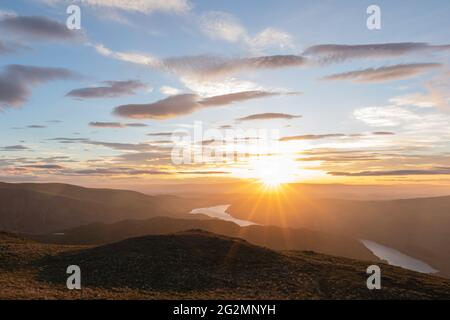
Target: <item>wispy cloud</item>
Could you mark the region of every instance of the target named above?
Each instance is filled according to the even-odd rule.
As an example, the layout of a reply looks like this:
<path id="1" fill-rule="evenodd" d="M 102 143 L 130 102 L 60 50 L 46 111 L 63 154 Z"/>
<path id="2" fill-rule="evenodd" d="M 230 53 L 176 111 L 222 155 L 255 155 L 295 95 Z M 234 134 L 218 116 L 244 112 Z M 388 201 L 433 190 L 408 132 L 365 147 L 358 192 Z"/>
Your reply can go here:
<path id="1" fill-rule="evenodd" d="M 84 99 L 97 98 L 110 98 L 127 95 L 134 95 L 136 90 L 140 89 L 147 88 L 147 85 L 138 80 L 128 80 L 126 81 L 107 81 L 103 82 L 104 86 L 100 86 L 81 88 L 72 90 L 65 95 L 67 96 Z"/>
<path id="2" fill-rule="evenodd" d="M 59 68 L 40 67 L 20 65 L 7 65 L 0 74 L 0 106 L 18 106 L 24 103 L 31 94 L 31 88 L 42 83 L 54 80 L 64 80 L 77 78 L 78 76 L 70 70 Z"/>
<path id="3" fill-rule="evenodd" d="M 306 65 L 306 59 L 298 55 L 279 55 L 261 56 L 246 58 L 230 58 L 218 56 L 206 55 L 201 56 L 196 56 L 169 58 L 163 60 L 163 66 L 169 71 L 184 75 L 196 76 L 200 78 L 210 78 L 221 77 L 245 71 L 286 68 L 291 67 L 298 67 Z"/>
<path id="4" fill-rule="evenodd" d="M 393 58 L 415 53 L 432 52 L 446 51 L 450 50 L 450 45 L 431 45 L 426 43 L 408 42 L 402 43 L 391 43 L 371 44 L 353 45 L 331 44 L 325 44 L 313 46 L 306 49 L 303 53 L 305 56 L 317 59 L 321 62 L 341 62 L 352 59 L 379 58 Z"/>
<path id="5" fill-rule="evenodd" d="M 348 172 L 328 172 L 328 174 L 335 176 L 357 176 L 361 177 L 366 176 L 398 176 L 421 175 L 450 175 L 450 167 L 437 167 L 439 168 L 423 169 L 413 169 L 397 170 L 375 171 Z"/>
<path id="6" fill-rule="evenodd" d="M 91 122 L 90 121 L 89 126 L 93 127 L 106 128 L 122 128 L 126 127 L 121 123 L 117 122 Z"/>
<path id="7" fill-rule="evenodd" d="M 252 51 L 258 52 L 268 48 L 289 49 L 294 49 L 294 43 L 292 35 L 284 31 L 271 27 L 265 29 L 252 36 L 248 32 L 238 19 L 232 14 L 220 11 L 211 11 L 205 13 L 199 18 L 200 22 L 200 30 L 205 34 L 212 39 L 221 40 L 236 43 L 240 43 Z"/>
<path id="8" fill-rule="evenodd" d="M 384 131 L 378 131 L 374 132 L 371 134 L 383 136 L 390 135 L 395 135 L 395 133 L 394 132 Z"/>
<path id="9" fill-rule="evenodd" d="M 146 127 L 149 125 L 142 123 L 126 123 L 125 126 L 128 127 Z"/>
<path id="10" fill-rule="evenodd" d="M 46 17 L 36 16 L 8 16 L 0 17 L 0 30 L 4 30 L 12 33 L 16 36 L 21 36 L 33 40 L 48 40 L 71 41 L 78 40 L 82 37 L 81 33 L 76 30 L 71 30 L 67 28 L 65 24 L 52 20 Z"/>
<path id="11" fill-rule="evenodd" d="M 132 104 L 119 106 L 114 109 L 114 114 L 123 117 L 141 119 L 147 118 L 152 119 L 166 119 L 188 114 L 203 108 L 228 105 L 236 102 L 284 94 L 279 92 L 248 91 L 229 94 L 202 98 L 195 94 L 184 94 L 171 96 L 153 103 L 145 104 Z"/>
<path id="12" fill-rule="evenodd" d="M 15 42 L 8 41 L 4 41 L 0 40 L 0 55 L 4 55 L 16 53 L 21 50 L 25 49 L 29 49 L 28 47 L 19 43 Z"/>
<path id="13" fill-rule="evenodd" d="M 183 76 L 195 76 L 199 78 L 213 78 L 226 76 L 245 71 L 298 67 L 306 65 L 306 59 L 298 55 L 276 55 L 260 56 L 245 58 L 233 58 L 221 56 L 209 55 L 204 55 L 164 58 L 158 58 L 149 54 L 138 53 L 134 52 L 116 52 L 100 44 L 93 45 L 99 54 L 130 63 L 140 64 L 163 71 L 177 74 Z"/>
<path id="14" fill-rule="evenodd" d="M 129 123 L 111 122 L 91 122 L 90 121 L 89 126 L 93 127 L 104 128 L 117 128 L 136 127 L 145 127 L 148 125 L 141 123 Z"/>
<path id="15" fill-rule="evenodd" d="M 162 171 L 150 169 L 121 168 L 116 168 L 91 168 L 76 170 L 77 169 L 64 170 L 63 174 L 67 175 L 86 176 L 114 176 L 121 175 L 125 176 L 144 175 L 163 175 L 172 174 L 169 172 Z"/>
<path id="16" fill-rule="evenodd" d="M 300 118 L 303 116 L 299 115 L 294 115 L 282 113 L 258 113 L 260 114 L 255 114 L 243 117 L 236 119 L 239 121 L 244 121 L 261 120 L 282 119 L 289 119 Z"/>
<path id="17" fill-rule="evenodd" d="M 435 108 L 446 112 L 450 111 L 450 72 L 448 69 L 438 74 L 424 83 L 425 92 L 418 92 L 397 96 L 390 99 L 389 101 L 399 106 L 411 106 L 423 108 Z"/>
<path id="18" fill-rule="evenodd" d="M 149 133 L 146 135 L 150 136 L 161 137 L 163 136 L 164 137 L 169 137 L 173 135 L 173 132 L 157 132 L 153 133 Z"/>
<path id="19" fill-rule="evenodd" d="M 22 151 L 30 149 L 22 145 L 11 145 L 9 146 L 1 147 L 0 150 L 5 151 Z"/>
<path id="20" fill-rule="evenodd" d="M 442 64 L 436 63 L 415 63 L 413 64 L 405 64 L 376 68 L 372 68 L 361 70 L 335 74 L 324 77 L 323 80 L 350 80 L 356 82 L 366 83 L 381 82 L 405 79 L 410 78 L 429 71 L 438 68 L 442 66 Z"/>
<path id="21" fill-rule="evenodd" d="M 60 143 L 67 144 L 73 144 L 78 143 L 90 145 L 101 146 L 115 150 L 124 151 L 151 151 L 156 149 L 155 147 L 147 143 L 132 143 L 110 142 L 92 140 L 88 138 L 73 138 L 59 137 L 57 138 L 48 139 L 51 141 L 56 141 Z"/>
<path id="22" fill-rule="evenodd" d="M 335 133 L 331 134 L 318 134 L 320 135 L 313 134 L 303 135 L 289 136 L 283 137 L 278 140 L 282 141 L 287 141 L 306 140 L 314 140 L 330 138 L 346 137 L 347 135 L 339 133 Z"/>
<path id="23" fill-rule="evenodd" d="M 357 119 L 366 123 L 372 126 L 379 127 L 389 127 L 398 126 L 407 122 L 416 121 L 420 120 L 420 116 L 406 109 L 394 105 L 392 106 L 368 107 L 358 109 L 353 112 L 353 116 Z"/>
<path id="24" fill-rule="evenodd" d="M 136 0 L 132 1 L 128 0 L 77 0 L 77 2 L 82 2 L 82 4 L 94 7 L 116 9 L 131 12 L 138 12 L 146 14 L 150 14 L 154 12 L 160 12 L 180 14 L 188 12 L 192 6 L 188 0 Z M 62 3 L 66 4 L 74 2 L 70 0 L 40 0 L 46 4 Z"/>
<path id="25" fill-rule="evenodd" d="M 160 88 L 160 92 L 166 95 L 174 95 L 181 94 L 182 92 L 180 89 L 168 86 L 163 86 Z"/>
<path id="26" fill-rule="evenodd" d="M 54 164 L 43 164 L 39 165 L 30 165 L 22 166 L 22 168 L 26 168 L 41 169 L 53 169 L 57 170 L 65 168 L 64 167 L 60 165 Z"/>

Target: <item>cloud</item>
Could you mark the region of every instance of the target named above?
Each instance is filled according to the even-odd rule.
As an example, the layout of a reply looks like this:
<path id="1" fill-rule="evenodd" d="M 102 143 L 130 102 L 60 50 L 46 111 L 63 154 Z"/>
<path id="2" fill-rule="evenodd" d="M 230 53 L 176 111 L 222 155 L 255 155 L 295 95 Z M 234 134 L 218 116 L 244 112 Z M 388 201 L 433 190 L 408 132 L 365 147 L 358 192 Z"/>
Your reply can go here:
<path id="1" fill-rule="evenodd" d="M 289 33 L 273 28 L 269 27 L 260 32 L 253 37 L 247 40 L 248 45 L 252 48 L 257 51 L 272 47 L 277 47 L 281 49 L 294 49 L 294 44 L 293 37 Z"/>
<path id="2" fill-rule="evenodd" d="M 170 150 L 166 152 L 157 151 L 151 152 L 141 152 L 127 153 L 120 155 L 117 157 L 115 162 L 122 163 L 129 163 L 140 164 L 144 163 L 153 162 L 153 163 L 158 160 L 169 160 L 170 158 Z"/>
<path id="3" fill-rule="evenodd" d="M 91 122 L 90 121 L 89 126 L 93 127 L 104 128 L 117 128 L 136 127 L 145 127 L 148 125 L 141 123 L 127 123 L 125 124 L 117 122 Z"/>
<path id="4" fill-rule="evenodd" d="M 294 115 L 282 113 L 262 113 L 258 114 L 255 114 L 236 119 L 239 121 L 264 120 L 275 119 L 291 119 L 303 117 L 300 115 Z"/>
<path id="5" fill-rule="evenodd" d="M 6 41 L 8 42 L 2 41 L 0 39 L 0 55 L 3 55 L 15 53 L 23 49 L 30 49 L 26 46 L 15 42 Z"/>
<path id="6" fill-rule="evenodd" d="M 180 115 L 189 114 L 202 107 L 198 102 L 198 96 L 194 94 L 182 94 L 180 95 L 171 96 L 153 103 L 145 104 L 132 104 L 119 106 L 115 108 L 113 113 L 116 115 L 129 118 L 142 119 L 146 118 L 155 119 L 161 119 L 172 118 Z"/>
<path id="7" fill-rule="evenodd" d="M 382 131 L 378 131 L 376 132 L 371 133 L 374 135 L 394 135 L 396 134 L 392 132 Z"/>
<path id="8" fill-rule="evenodd" d="M 419 93 L 413 93 L 415 94 L 410 94 L 399 96 L 394 97 L 388 100 L 392 103 L 399 106 L 414 106 L 424 108 L 428 108 L 435 107 L 435 103 L 431 100 L 431 98 L 423 94 Z"/>
<path id="9" fill-rule="evenodd" d="M 399 57 L 408 54 L 426 52 L 434 52 L 450 50 L 450 45 L 431 45 L 426 43 L 407 42 L 403 43 L 388 43 L 376 44 L 354 45 L 325 44 L 313 46 L 306 49 L 303 53 L 304 56 L 315 58 L 322 62 L 328 63 L 331 62 L 342 62 L 346 60 L 353 59 L 378 58 L 388 58 Z"/>
<path id="10" fill-rule="evenodd" d="M 246 30 L 234 16 L 228 13 L 217 11 L 213 11 L 203 14 L 200 18 L 200 22 L 201 30 L 208 36 L 213 39 L 220 39 L 225 40 L 231 42 L 235 42 L 240 40 L 246 36 Z"/>
<path id="11" fill-rule="evenodd" d="M 235 78 L 234 75 L 245 72 L 286 68 L 302 67 L 307 65 L 307 61 L 304 57 L 297 55 L 262 55 L 250 57 L 229 57 L 214 55 L 202 55 L 162 58 L 143 53 L 131 52 L 116 52 L 108 48 L 101 44 L 87 44 L 93 47 L 101 55 L 122 61 L 135 64 L 143 65 L 149 68 L 163 72 L 175 74 L 184 85 L 191 90 L 203 96 L 218 95 L 240 91 L 263 90 L 269 90 L 250 81 Z M 164 87 L 160 89 L 164 94 L 173 95 L 181 94 L 178 89 L 168 87 Z"/>
<path id="12" fill-rule="evenodd" d="M 399 106 L 413 106 L 421 108 L 437 108 L 446 112 L 450 111 L 450 72 L 448 68 L 444 71 L 443 71 L 424 83 L 426 93 L 420 92 L 412 93 L 394 97 L 389 100 L 392 103 Z"/>
<path id="13" fill-rule="evenodd" d="M 188 114 L 203 108 L 227 105 L 237 102 L 252 99 L 273 96 L 283 94 L 278 92 L 250 91 L 246 91 L 229 94 L 202 98 L 195 94 L 183 94 L 171 96 L 153 103 L 145 104 L 132 104 L 119 106 L 114 109 L 114 114 L 123 117 L 141 119 L 147 118 L 152 119 L 166 119 Z"/>
<path id="14" fill-rule="evenodd" d="M 31 165 L 21 166 L 24 168 L 44 169 L 61 169 L 65 168 L 59 165 L 53 164 L 44 164 L 42 165 Z"/>
<path id="15" fill-rule="evenodd" d="M 142 123 L 126 123 L 125 126 L 128 127 L 146 127 L 149 125 Z"/>
<path id="16" fill-rule="evenodd" d="M 265 29 L 253 36 L 249 35 L 246 29 L 234 15 L 225 12 L 219 11 L 212 11 L 204 13 L 200 18 L 199 21 L 200 30 L 210 38 L 216 40 L 222 40 L 233 43 L 241 43 L 251 51 L 260 51 L 269 48 L 290 49 L 294 48 L 293 37 L 287 32 L 271 27 Z"/>
<path id="17" fill-rule="evenodd" d="M 132 0 L 134 1 L 126 0 L 82 0 L 82 3 L 94 7 L 109 8 L 122 10 L 132 12 L 138 12 L 146 14 L 150 14 L 154 12 L 159 12 L 181 14 L 188 12 L 191 8 L 191 3 L 187 0 Z M 56 0 L 59 1 L 65 1 L 63 0 Z"/>
<path id="18" fill-rule="evenodd" d="M 164 59 L 161 64 L 167 71 L 176 73 L 185 76 L 194 76 L 200 79 L 208 79 L 222 77 L 244 71 L 252 71 L 270 69 L 275 69 L 293 67 L 298 67 L 306 65 L 306 58 L 296 55 L 279 55 L 261 56 L 246 58 L 230 58 L 219 56 L 203 55 L 194 56 L 170 58 Z"/>
<path id="19" fill-rule="evenodd" d="M 89 87 L 85 88 L 81 88 L 72 90 L 65 95 L 67 96 L 84 99 L 95 98 L 110 98 L 117 97 L 125 95 L 135 95 L 135 90 L 148 87 L 147 85 L 138 80 L 128 80 L 126 81 L 107 81 L 103 82 L 106 86 Z"/>
<path id="20" fill-rule="evenodd" d="M 70 170 L 66 170 L 64 173 L 67 175 L 91 176 L 100 176 L 121 175 L 162 175 L 170 174 L 172 173 L 163 171 L 147 169 L 123 168 L 94 168 L 92 169 Z"/>
<path id="21" fill-rule="evenodd" d="M 98 54 L 126 62 L 143 65 L 163 71 L 186 77 L 195 77 L 199 79 L 206 79 L 222 77 L 244 71 L 251 71 L 305 66 L 307 63 L 307 59 L 298 55 L 265 55 L 253 57 L 240 58 L 228 57 L 213 55 L 201 55 L 165 58 L 161 59 L 148 54 L 132 52 L 117 52 L 110 49 L 101 44 L 88 44 L 94 47 Z"/>
<path id="22" fill-rule="evenodd" d="M 27 128 L 34 129 L 42 129 L 46 128 L 46 126 L 40 125 L 28 125 Z"/>
<path id="23" fill-rule="evenodd" d="M 17 16 L 17 15 L 14 11 L 8 10 L 0 10 L 0 20 L 2 20 L 6 18 L 13 17 Z"/>
<path id="24" fill-rule="evenodd" d="M 68 29 L 65 24 L 55 21 L 45 17 L 35 16 L 7 16 L 0 19 L 0 29 L 6 30 L 15 34 L 12 35 L 24 36 L 34 40 L 49 40 L 72 41 L 76 40 L 80 38 L 80 33 L 76 31 Z"/>
<path id="25" fill-rule="evenodd" d="M 167 95 L 174 95 L 181 94 L 181 90 L 173 87 L 167 86 L 163 86 L 160 88 L 160 92 Z"/>
<path id="26" fill-rule="evenodd" d="M 28 148 L 22 145 L 10 145 L 12 146 L 7 146 L 0 148 L 0 150 L 5 151 L 20 151 L 29 150 Z"/>
<path id="27" fill-rule="evenodd" d="M 330 138 L 345 137 L 348 135 L 338 133 L 334 133 L 332 134 L 323 134 L 317 135 L 313 134 L 303 135 L 289 136 L 283 137 L 278 140 L 282 141 L 288 141 L 307 140 L 314 140 Z"/>
<path id="28" fill-rule="evenodd" d="M 154 57 L 147 54 L 138 53 L 132 52 L 117 52 L 110 49 L 106 47 L 102 44 L 94 44 L 88 43 L 87 45 L 94 47 L 97 52 L 98 53 L 104 56 L 131 63 L 149 66 L 149 67 L 160 68 L 162 64 L 160 59 Z"/>
<path id="29" fill-rule="evenodd" d="M 335 176 L 357 176 L 361 177 L 368 176 L 398 176 L 421 175 L 450 175 L 450 167 L 437 167 L 439 168 L 423 169 L 412 169 L 400 170 L 378 171 L 372 171 L 350 172 L 328 172 L 328 174 Z"/>
<path id="30" fill-rule="evenodd" d="M 12 49 L 11 47 L 10 49 L 10 46 L 1 41 L 0 42 L 0 54 L 6 54 L 15 52 L 16 51 Z"/>
<path id="31" fill-rule="evenodd" d="M 31 88 L 42 83 L 54 80 L 64 80 L 77 78 L 78 76 L 71 71 L 61 68 L 55 68 L 39 67 L 20 65 L 7 65 L 0 74 L 0 106 L 19 106 L 23 104 L 31 94 Z"/>
<path id="32" fill-rule="evenodd" d="M 140 143 L 136 144 L 128 143 L 104 142 L 100 141 L 96 141 L 86 140 L 88 141 L 83 141 L 83 143 L 93 145 L 101 146 L 109 148 L 116 150 L 127 151 L 144 151 L 153 150 L 154 148 L 150 145 L 146 143 Z"/>
<path id="33" fill-rule="evenodd" d="M 360 162 L 371 161 L 376 161 L 380 160 L 374 155 L 375 156 L 367 155 L 333 155 L 329 156 L 319 156 L 303 158 L 299 158 L 298 161 L 317 161 L 333 163 L 339 162 L 340 163 L 344 163 L 346 162 L 351 163 L 356 161 Z"/>
<path id="34" fill-rule="evenodd" d="M 228 174 L 231 172 L 221 171 L 180 171 L 175 173 L 179 174 L 194 175 L 217 175 Z"/>
<path id="35" fill-rule="evenodd" d="M 355 110 L 352 115 L 357 119 L 366 123 L 371 126 L 380 127 L 387 127 L 398 126 L 402 124 L 414 121 L 420 120 L 420 116 L 406 109 L 396 106 L 384 106 L 380 107 L 367 107 Z"/>
<path id="36" fill-rule="evenodd" d="M 56 141 L 60 143 L 80 143 L 89 142 L 89 139 L 85 138 L 71 138 L 60 137 L 56 138 L 48 139 L 51 141 Z"/>
<path id="37" fill-rule="evenodd" d="M 231 104 L 236 102 L 248 100 L 258 98 L 268 97 L 282 94 L 278 92 L 252 91 L 245 91 L 243 92 L 239 92 L 222 95 L 205 98 L 198 102 L 204 107 L 217 106 L 221 106 Z"/>
<path id="38" fill-rule="evenodd" d="M 167 136 L 165 137 L 173 136 L 171 135 L 175 133 L 171 132 L 157 132 L 155 133 L 149 133 L 146 135 L 151 136 L 156 136 L 158 137 L 162 136 Z"/>
<path id="39" fill-rule="evenodd" d="M 79 143 L 90 145 L 101 146 L 112 149 L 116 150 L 125 151 L 151 151 L 157 148 L 146 143 L 136 143 L 138 144 L 128 143 L 108 142 L 91 140 L 87 138 L 71 138 L 59 137 L 57 138 L 48 139 L 51 141 L 55 141 L 66 144 Z"/>
<path id="40" fill-rule="evenodd" d="M 442 64 L 436 63 L 416 63 L 414 64 L 404 64 L 385 67 L 367 69 L 336 74 L 327 76 L 321 79 L 328 80 L 349 80 L 362 83 L 369 83 L 390 81 L 410 78 L 423 73 L 442 66 Z"/>
<path id="41" fill-rule="evenodd" d="M 108 128 L 123 128 L 124 126 L 124 125 L 118 122 L 91 122 L 90 121 L 89 126 L 93 127 Z"/>

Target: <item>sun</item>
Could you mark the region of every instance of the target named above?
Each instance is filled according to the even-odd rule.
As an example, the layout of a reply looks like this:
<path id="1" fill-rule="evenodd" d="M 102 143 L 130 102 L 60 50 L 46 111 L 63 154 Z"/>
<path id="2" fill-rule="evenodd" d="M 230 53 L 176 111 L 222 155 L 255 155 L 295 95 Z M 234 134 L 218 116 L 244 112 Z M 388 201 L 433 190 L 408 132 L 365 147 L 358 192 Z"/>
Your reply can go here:
<path id="1" fill-rule="evenodd" d="M 250 161 L 250 169 L 252 177 L 256 179 L 264 188 L 264 189 L 271 190 L 279 189 L 283 184 L 289 183 L 295 181 L 297 168 L 295 161 L 287 157 L 276 156 L 276 157 L 258 158 Z"/>
<path id="2" fill-rule="evenodd" d="M 277 189 L 283 184 L 287 182 L 283 181 L 277 177 L 274 177 L 267 176 L 259 178 L 259 180 L 266 189 Z"/>

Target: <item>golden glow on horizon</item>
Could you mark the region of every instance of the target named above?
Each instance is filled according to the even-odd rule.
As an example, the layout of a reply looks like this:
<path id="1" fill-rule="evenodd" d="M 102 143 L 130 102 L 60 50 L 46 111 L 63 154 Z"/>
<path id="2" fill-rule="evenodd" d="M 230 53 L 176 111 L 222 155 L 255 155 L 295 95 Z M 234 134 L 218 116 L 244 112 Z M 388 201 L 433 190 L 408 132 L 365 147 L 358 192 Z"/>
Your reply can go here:
<path id="1" fill-rule="evenodd" d="M 254 178 L 256 178 L 267 190 L 279 188 L 283 184 L 293 182 L 296 180 L 296 173 L 298 172 L 297 163 L 292 159 L 286 156 L 279 156 L 277 157 L 268 157 L 252 159 L 249 163 L 250 171 L 250 175 Z"/>

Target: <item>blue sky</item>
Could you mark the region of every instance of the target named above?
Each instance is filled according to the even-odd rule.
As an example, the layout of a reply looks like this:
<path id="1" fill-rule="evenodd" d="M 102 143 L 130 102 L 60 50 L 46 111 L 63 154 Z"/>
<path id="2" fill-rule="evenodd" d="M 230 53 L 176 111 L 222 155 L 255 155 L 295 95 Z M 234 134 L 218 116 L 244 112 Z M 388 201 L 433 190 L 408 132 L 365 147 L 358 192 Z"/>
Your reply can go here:
<path id="1" fill-rule="evenodd" d="M 129 1 L 109 1 L 19 0 L 2 2 L 0 6 L 0 43 L 11 49 L 2 53 L 0 45 L 0 64 L 5 87 L 8 79 L 18 78 L 16 85 L 29 91 L 19 100 L 7 100 L 8 92 L 0 92 L 2 140 L 0 146 L 0 178 L 9 181 L 75 181 L 88 184 L 97 179 L 110 179 L 147 181 L 169 178 L 181 172 L 184 177 L 221 177 L 225 176 L 260 178 L 263 174 L 250 165 L 202 164 L 179 166 L 152 153 L 170 153 L 170 146 L 163 148 L 147 133 L 166 132 L 191 126 L 201 120 L 206 128 L 217 128 L 225 124 L 235 128 L 277 128 L 282 137 L 297 137 L 282 143 L 280 156 L 295 164 L 295 169 L 286 173 L 297 181 L 364 181 L 448 183 L 450 150 L 449 109 L 450 4 L 446 1 L 324 1 L 230 1 L 148 0 L 136 5 Z M 35 66 L 54 72 L 54 68 L 64 68 L 71 76 L 53 75 L 51 81 L 41 74 L 35 82 L 8 69 L 12 65 Z M 64 31 L 67 6 L 73 2 L 81 7 L 81 30 Z M 366 9 L 373 3 L 381 8 L 381 30 L 368 30 Z M 107 85 L 103 81 L 113 81 L 125 91 L 104 93 L 90 89 Z M 149 154 L 132 163 L 123 160 L 122 154 L 144 153 Z M 226 103 L 211 105 L 204 101 L 212 97 L 227 99 Z M 90 96 L 66 95 L 78 89 L 89 89 Z M 234 119 L 264 114 L 259 121 L 238 121 Z M 165 103 L 182 94 L 188 94 L 174 105 Z M 138 84 L 136 88 L 125 87 L 128 79 Z M 136 114 L 136 105 L 147 114 Z M 139 123 L 147 126 L 126 126 L 127 123 Z M 45 24 L 52 22 L 55 28 L 45 28 Z M 113 147 L 107 143 L 130 144 Z M 232 102 L 228 94 L 239 95 Z M 323 45 L 336 45 L 324 51 Z"/>

